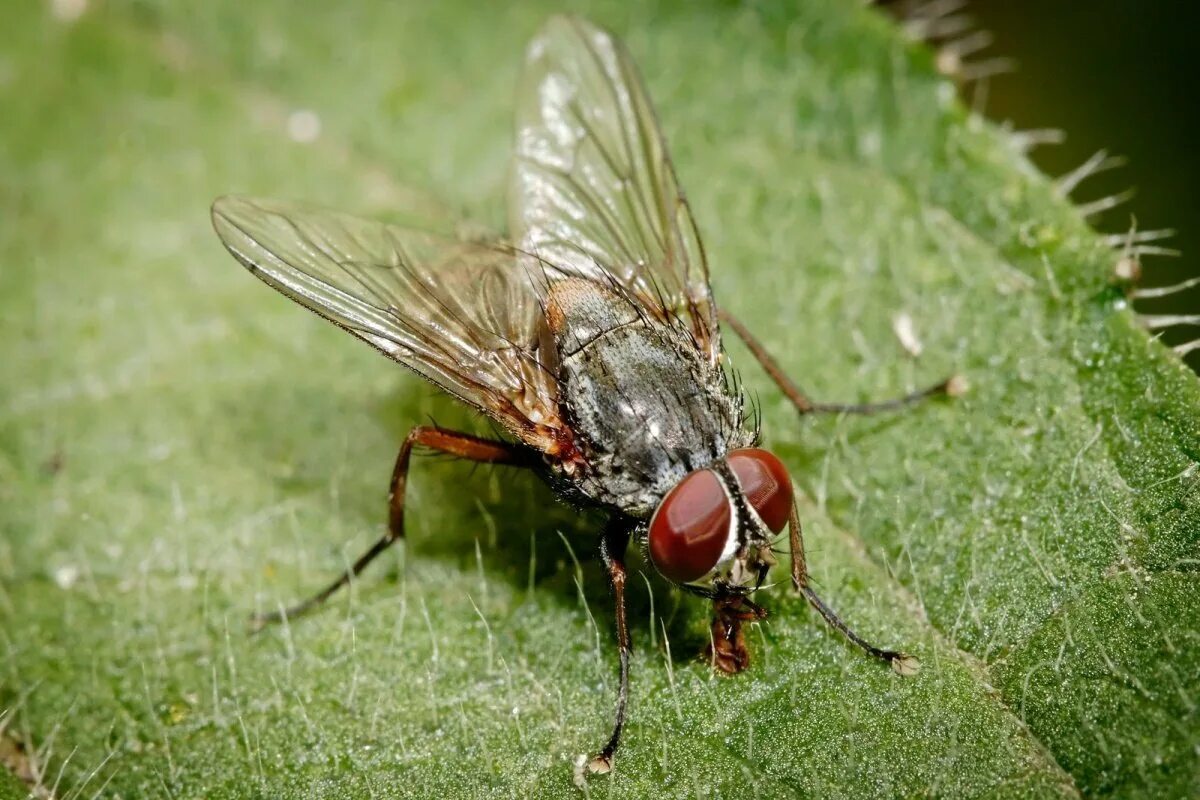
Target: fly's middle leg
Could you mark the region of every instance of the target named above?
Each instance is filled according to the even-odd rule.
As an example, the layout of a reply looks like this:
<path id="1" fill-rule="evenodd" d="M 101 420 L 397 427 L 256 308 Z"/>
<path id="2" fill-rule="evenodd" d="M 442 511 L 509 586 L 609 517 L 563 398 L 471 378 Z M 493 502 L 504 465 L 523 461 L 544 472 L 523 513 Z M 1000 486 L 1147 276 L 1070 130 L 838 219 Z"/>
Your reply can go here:
<path id="1" fill-rule="evenodd" d="M 960 376 L 952 376 L 938 383 L 899 398 L 869 403 L 824 403 L 812 401 L 786 374 L 775 359 L 770 355 L 762 344 L 738 318 L 722 309 L 719 313 L 720 318 L 745 344 L 755 358 L 801 414 L 818 413 L 849 413 L 866 414 L 899 409 L 915 404 L 927 398 L 943 395 L 954 396 L 962 394 L 966 388 L 965 380 Z"/>

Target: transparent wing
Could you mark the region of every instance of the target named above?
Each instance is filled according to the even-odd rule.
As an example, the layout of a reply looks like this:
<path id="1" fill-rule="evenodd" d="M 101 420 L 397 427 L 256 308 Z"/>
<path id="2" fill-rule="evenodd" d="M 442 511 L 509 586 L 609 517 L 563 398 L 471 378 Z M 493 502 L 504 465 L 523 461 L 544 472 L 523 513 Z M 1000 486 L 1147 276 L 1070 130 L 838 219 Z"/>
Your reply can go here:
<path id="1" fill-rule="evenodd" d="M 629 54 L 614 36 L 582 19 L 554 16 L 530 44 L 518 101 L 515 162 L 510 201 L 512 235 L 524 250 L 537 254 L 564 271 L 608 283 L 615 281 L 659 318 L 681 317 L 687 321 L 698 344 L 715 364 L 720 348 L 716 309 L 711 298 L 706 261 L 690 211 L 678 183 L 651 104 Z"/>
<path id="2" fill-rule="evenodd" d="M 558 416 L 556 380 L 538 357 L 542 314 L 536 290 L 514 258 L 512 249 L 502 245 L 460 242 L 383 223 L 279 201 L 230 196 L 217 199 L 212 210 L 214 228 L 229 251 L 265 283 L 368 343 L 450 393 L 493 416 L 522 441 L 551 452 L 562 424 Z"/>

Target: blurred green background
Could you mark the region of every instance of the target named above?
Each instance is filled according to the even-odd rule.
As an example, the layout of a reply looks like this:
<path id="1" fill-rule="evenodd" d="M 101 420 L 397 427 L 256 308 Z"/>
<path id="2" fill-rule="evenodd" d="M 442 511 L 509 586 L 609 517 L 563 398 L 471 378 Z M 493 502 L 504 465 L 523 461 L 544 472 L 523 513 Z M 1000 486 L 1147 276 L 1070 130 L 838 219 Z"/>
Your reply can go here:
<path id="1" fill-rule="evenodd" d="M 994 36 L 994 44 L 977 57 L 1005 56 L 1014 59 L 1016 71 L 989 80 L 986 114 L 996 120 L 1011 120 L 1016 129 L 1059 128 L 1067 134 L 1063 143 L 1036 148 L 1031 158 L 1049 175 L 1065 175 L 1100 149 L 1129 160 L 1124 167 L 1091 177 L 1074 193 L 1077 200 L 1086 201 L 1133 188 L 1137 192 L 1130 202 L 1102 214 L 1097 221 L 1099 229 L 1115 232 L 1127 229 L 1133 214 L 1140 229 L 1173 228 L 1177 234 L 1163 244 L 1183 252 L 1179 258 L 1148 257 L 1143 263 L 1145 285 L 1168 285 L 1200 274 L 1200 152 L 1197 148 L 1196 78 L 1197 66 L 1196 34 L 1200 11 L 1195 3 L 1118 0 L 978 0 L 966 4 L 965 11 Z M 1160 299 L 1138 301 L 1139 310 L 1149 313 L 1189 313 L 1200 309 L 1200 293 L 1195 290 Z M 1164 332 L 1164 341 L 1177 344 L 1195 338 L 1197 330 L 1176 328 Z M 1200 350 L 1187 358 L 1193 368 L 1200 367 Z"/>

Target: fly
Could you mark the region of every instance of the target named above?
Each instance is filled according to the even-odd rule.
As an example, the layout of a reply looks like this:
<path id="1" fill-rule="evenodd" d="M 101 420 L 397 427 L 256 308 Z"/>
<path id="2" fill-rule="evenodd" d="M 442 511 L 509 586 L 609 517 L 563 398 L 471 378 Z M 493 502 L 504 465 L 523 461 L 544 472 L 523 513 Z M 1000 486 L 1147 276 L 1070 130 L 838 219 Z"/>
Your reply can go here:
<path id="1" fill-rule="evenodd" d="M 824 412 L 864 413 L 901 407 L 935 394 L 954 393 L 953 379 L 888 403 L 828 404 L 811 402 L 785 374 L 741 321 L 715 306 L 698 231 L 674 171 L 651 104 L 629 54 L 613 35 L 577 17 L 553 17 L 529 45 L 518 98 L 508 240 L 465 241 L 279 201 L 226 196 L 213 203 L 214 229 L 234 257 L 264 282 L 500 423 L 506 437 L 486 438 L 429 425 L 413 426 L 399 450 L 389 487 L 387 532 L 342 575 L 306 602 L 256 618 L 261 624 L 300 614 L 334 594 L 404 534 L 406 484 L 413 450 L 420 447 L 476 462 L 528 469 L 543 477 L 564 500 L 609 512 L 598 548 L 614 589 L 620 684 L 612 733 L 600 752 L 580 763 L 580 771 L 609 772 L 627 715 L 630 641 L 625 612 L 626 550 L 631 541 L 643 549 L 662 577 L 712 602 L 714 615 L 708 658 L 716 670 L 737 674 L 750 664 L 742 626 L 767 615 L 751 598 L 775 562 L 771 544 L 788 529 L 792 584 L 827 622 L 857 646 L 905 675 L 917 671 L 915 658 L 864 641 L 809 586 L 793 483 L 781 459 L 759 446 L 759 433 L 736 380 L 723 364 L 721 323 L 737 335 L 801 414 Z"/>

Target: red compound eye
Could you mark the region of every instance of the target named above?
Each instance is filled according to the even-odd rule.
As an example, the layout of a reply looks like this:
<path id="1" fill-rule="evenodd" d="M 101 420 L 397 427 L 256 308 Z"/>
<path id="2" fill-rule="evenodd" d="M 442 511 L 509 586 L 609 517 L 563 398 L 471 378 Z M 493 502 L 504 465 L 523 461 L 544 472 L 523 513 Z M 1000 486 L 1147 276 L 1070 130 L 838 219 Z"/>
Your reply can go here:
<path id="1" fill-rule="evenodd" d="M 793 505 L 793 492 L 789 474 L 780 460 L 770 452 L 761 449 L 750 448 L 733 451 L 726 460 L 735 474 L 747 500 L 770 530 L 778 534 L 788 522 Z"/>
<path id="2" fill-rule="evenodd" d="M 708 469 L 690 473 L 672 489 L 661 502 L 650 523 L 648 544 L 651 560 L 665 577 L 677 583 L 686 583 L 700 579 L 716 566 L 727 542 L 732 513 L 729 500 L 717 476 Z"/>

